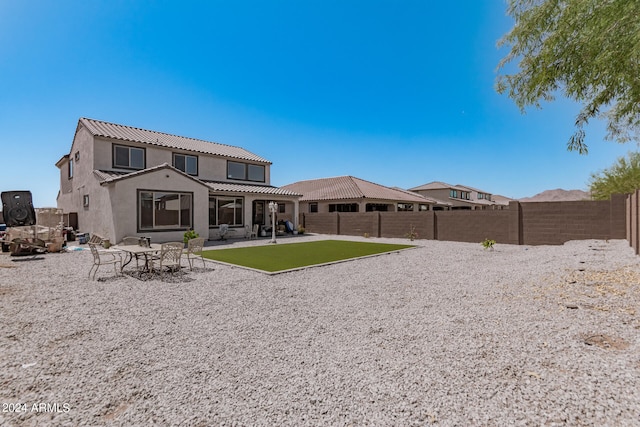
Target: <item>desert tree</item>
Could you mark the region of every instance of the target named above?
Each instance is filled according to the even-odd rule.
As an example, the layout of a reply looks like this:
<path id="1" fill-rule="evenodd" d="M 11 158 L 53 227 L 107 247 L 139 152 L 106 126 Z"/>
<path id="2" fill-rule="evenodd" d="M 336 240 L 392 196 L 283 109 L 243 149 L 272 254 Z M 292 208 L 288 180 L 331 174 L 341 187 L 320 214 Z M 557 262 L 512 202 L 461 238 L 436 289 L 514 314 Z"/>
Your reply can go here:
<path id="1" fill-rule="evenodd" d="M 639 140 L 640 120 L 640 0 L 508 0 L 507 12 L 515 21 L 514 27 L 498 41 L 498 47 L 509 47 L 509 53 L 499 62 L 496 88 L 499 93 L 507 93 L 523 113 L 529 105 L 540 109 L 542 101 L 551 101 L 560 95 L 579 102 L 581 109 L 575 119 L 575 133 L 570 136 L 567 146 L 570 151 L 575 150 L 584 155 L 589 151 L 585 141 L 585 127 L 592 118 L 603 118 L 606 122 L 607 128 L 606 139 L 621 142 Z M 510 64 L 517 66 L 514 73 L 505 73 Z"/>
<path id="2" fill-rule="evenodd" d="M 631 152 L 625 157 L 620 157 L 612 166 L 597 173 L 591 174 L 589 185 L 592 197 L 597 200 L 607 200 L 612 194 L 621 193 L 630 193 L 640 188 L 640 152 Z"/>

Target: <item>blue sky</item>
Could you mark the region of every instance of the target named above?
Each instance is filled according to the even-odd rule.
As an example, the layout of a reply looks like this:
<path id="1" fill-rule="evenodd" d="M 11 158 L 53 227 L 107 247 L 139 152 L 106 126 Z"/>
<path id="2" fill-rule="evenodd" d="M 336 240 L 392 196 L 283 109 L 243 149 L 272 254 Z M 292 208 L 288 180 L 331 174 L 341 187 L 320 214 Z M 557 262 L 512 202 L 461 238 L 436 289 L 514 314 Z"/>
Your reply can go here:
<path id="1" fill-rule="evenodd" d="M 85 117 L 243 147 L 272 161 L 271 184 L 278 186 L 306 179 L 350 175 L 389 186 L 409 188 L 435 180 L 476 187 L 492 193 L 515 198 L 530 196 L 547 189 L 587 189 L 590 173 L 604 169 L 636 146 L 604 141 L 604 124 L 595 122 L 587 129 L 588 157 L 565 151 L 579 106 L 563 99 L 522 115 L 509 98 L 494 91 L 497 64 L 506 52 L 495 47 L 498 39 L 513 26 L 502 0 L 444 2 L 355 0 L 247 1 L 1 0 L 0 5 L 0 141 L 2 147 L 1 190 L 32 190 L 36 207 L 56 206 L 60 175 L 54 163 L 69 151 L 79 117 Z"/>

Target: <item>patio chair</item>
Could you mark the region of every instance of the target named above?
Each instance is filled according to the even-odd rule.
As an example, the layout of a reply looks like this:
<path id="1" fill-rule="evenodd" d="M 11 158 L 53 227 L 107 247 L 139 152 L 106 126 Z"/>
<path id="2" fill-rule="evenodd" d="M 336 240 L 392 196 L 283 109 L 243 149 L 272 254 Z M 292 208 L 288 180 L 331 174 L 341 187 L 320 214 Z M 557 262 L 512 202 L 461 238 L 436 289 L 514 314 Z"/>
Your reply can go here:
<path id="1" fill-rule="evenodd" d="M 245 237 L 246 239 L 250 239 L 257 238 L 258 231 L 259 227 L 259 224 L 254 224 L 252 228 L 248 225 L 245 226 Z"/>
<path id="2" fill-rule="evenodd" d="M 92 235 L 91 235 L 88 241 L 88 243 L 95 244 L 102 244 L 104 238 L 99 235 L 95 234 L 94 234 Z"/>
<path id="3" fill-rule="evenodd" d="M 201 255 L 204 245 L 205 238 L 195 238 L 189 240 L 187 246 L 186 250 L 184 251 L 184 255 L 186 255 L 189 265 L 191 271 L 193 268 L 193 264 L 194 260 L 200 257 L 203 263 L 203 268 L 207 268 L 204 259 Z"/>
<path id="4" fill-rule="evenodd" d="M 159 269 L 162 277 L 165 266 L 172 272 L 180 269 L 181 265 L 181 261 L 184 245 L 182 242 L 169 242 L 161 245 L 161 248 L 159 256 L 151 260 L 152 265 L 156 260 L 159 264 Z"/>
<path id="5" fill-rule="evenodd" d="M 118 253 L 101 251 L 98 250 L 98 245 L 95 243 L 89 243 L 90 250 L 93 256 L 93 264 L 89 272 L 89 278 L 95 281 L 95 276 L 99 267 L 102 265 L 107 265 L 112 264 L 114 267 L 115 274 L 118 275 L 118 270 L 117 265 L 120 264 L 120 269 L 122 269 L 122 261 Z"/>

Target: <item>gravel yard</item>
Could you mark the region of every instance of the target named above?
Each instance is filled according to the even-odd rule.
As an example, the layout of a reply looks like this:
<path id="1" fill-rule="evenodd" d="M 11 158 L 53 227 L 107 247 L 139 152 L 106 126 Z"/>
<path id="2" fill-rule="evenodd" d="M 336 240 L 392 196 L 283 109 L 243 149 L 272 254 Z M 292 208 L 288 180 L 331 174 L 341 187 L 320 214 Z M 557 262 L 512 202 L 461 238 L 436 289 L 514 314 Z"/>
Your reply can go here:
<path id="1" fill-rule="evenodd" d="M 89 250 L 29 257 L 0 256 L 0 426 L 83 425 L 121 425 L 410 426 L 596 425 L 629 426 L 640 425 L 640 260 L 625 241 L 580 241 L 558 246 L 518 246 L 497 244 L 494 251 L 484 250 L 480 244 L 417 240 L 417 249 L 271 276 L 211 262 L 163 281 L 114 276 L 111 267 L 100 267 L 96 282 L 86 279 L 92 260 Z M 408 239 L 368 239 L 377 242 L 407 243 Z M 300 239 L 318 239 L 330 236 L 305 236 Z"/>

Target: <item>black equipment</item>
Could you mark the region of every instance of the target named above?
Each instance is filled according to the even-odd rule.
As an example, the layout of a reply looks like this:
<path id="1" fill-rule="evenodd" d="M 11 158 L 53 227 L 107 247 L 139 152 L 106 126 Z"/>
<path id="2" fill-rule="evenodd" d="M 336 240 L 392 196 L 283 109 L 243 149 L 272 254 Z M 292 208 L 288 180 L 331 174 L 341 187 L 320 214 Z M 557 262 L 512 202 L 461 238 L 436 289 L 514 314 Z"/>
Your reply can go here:
<path id="1" fill-rule="evenodd" d="M 7 192 L 2 192 L 0 196 L 2 201 L 4 221 L 7 227 L 26 226 L 31 226 L 36 224 L 36 216 L 32 201 L 32 196 L 30 191 L 9 191 Z"/>

